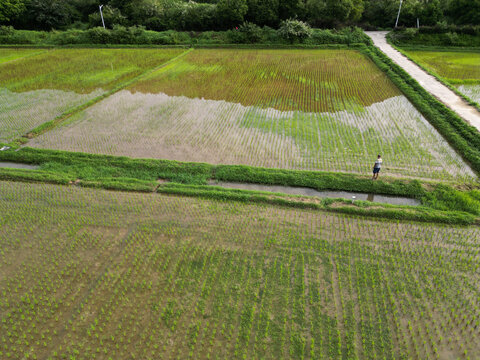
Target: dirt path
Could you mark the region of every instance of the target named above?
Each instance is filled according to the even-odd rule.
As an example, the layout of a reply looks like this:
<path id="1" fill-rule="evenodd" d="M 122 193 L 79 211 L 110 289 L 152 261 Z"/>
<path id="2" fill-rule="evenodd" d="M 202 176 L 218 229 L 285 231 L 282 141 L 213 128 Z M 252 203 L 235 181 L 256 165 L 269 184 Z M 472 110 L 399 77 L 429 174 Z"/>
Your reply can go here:
<path id="1" fill-rule="evenodd" d="M 381 31 L 377 32 L 366 32 L 367 35 L 371 37 L 375 45 L 393 61 L 403 68 L 408 73 L 425 89 L 469 123 L 480 131 L 480 112 L 474 107 L 468 104 L 461 98 L 451 90 L 441 83 L 434 77 L 427 73 L 387 43 L 386 36 L 388 32 Z"/>

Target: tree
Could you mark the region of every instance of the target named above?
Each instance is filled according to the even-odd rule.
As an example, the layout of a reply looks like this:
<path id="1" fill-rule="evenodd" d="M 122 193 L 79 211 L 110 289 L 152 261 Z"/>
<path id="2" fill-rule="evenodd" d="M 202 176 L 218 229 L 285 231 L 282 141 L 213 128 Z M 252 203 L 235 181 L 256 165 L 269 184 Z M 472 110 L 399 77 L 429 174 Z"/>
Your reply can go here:
<path id="1" fill-rule="evenodd" d="M 395 21 L 400 1 L 398 0 L 366 0 L 365 5 L 365 9 L 363 13 L 362 22 L 370 24 L 379 27 L 394 27 Z"/>
<path id="2" fill-rule="evenodd" d="M 448 13 L 453 21 L 458 24 L 463 24 L 480 25 L 480 0 L 456 0 L 449 3 Z"/>
<path id="3" fill-rule="evenodd" d="M 5 23 L 11 21 L 24 11 L 26 10 L 25 4 L 25 0 L 0 0 L 0 23 Z"/>
<path id="4" fill-rule="evenodd" d="M 312 34 L 312 30 L 309 25 L 304 22 L 297 20 L 293 19 L 289 19 L 282 22 L 278 31 L 279 31 L 280 36 L 292 43 L 296 41 L 302 42 L 304 39 L 309 38 Z"/>
<path id="5" fill-rule="evenodd" d="M 278 11 L 280 20 L 284 20 L 298 17 L 303 19 L 304 15 L 305 7 L 303 1 L 297 0 L 279 0 L 279 9 Z"/>
<path id="6" fill-rule="evenodd" d="M 307 13 L 310 22 L 318 26 L 327 26 L 329 27 L 334 26 L 340 23 L 351 22 L 356 22 L 361 18 L 364 8 L 363 0 L 307 0 Z"/>
<path id="7" fill-rule="evenodd" d="M 423 0 L 420 7 L 417 12 L 420 20 L 420 25 L 428 25 L 432 26 L 437 24 L 439 22 L 444 18 L 444 10 L 442 7 L 440 0 Z"/>
<path id="8" fill-rule="evenodd" d="M 268 25 L 266 26 L 276 27 L 279 23 L 279 0 L 247 0 L 248 11 L 245 17 L 247 20 L 260 26 Z"/>
<path id="9" fill-rule="evenodd" d="M 69 24 L 74 10 L 69 3 L 59 0 L 31 0 L 27 7 L 29 22 L 39 28 L 45 30 L 57 29 L 58 28 Z"/>
<path id="10" fill-rule="evenodd" d="M 106 5 L 102 9 L 103 16 L 106 28 L 113 28 L 114 25 L 127 25 L 127 20 L 125 16 L 123 16 L 119 9 Z M 93 13 L 89 15 L 89 22 L 92 27 L 101 26 L 103 25 L 100 14 L 99 9 Z"/>
<path id="11" fill-rule="evenodd" d="M 244 17 L 248 10 L 248 8 L 246 0 L 219 0 L 217 7 L 217 16 L 222 27 L 225 29 L 231 28 L 241 24 L 244 20 Z"/>

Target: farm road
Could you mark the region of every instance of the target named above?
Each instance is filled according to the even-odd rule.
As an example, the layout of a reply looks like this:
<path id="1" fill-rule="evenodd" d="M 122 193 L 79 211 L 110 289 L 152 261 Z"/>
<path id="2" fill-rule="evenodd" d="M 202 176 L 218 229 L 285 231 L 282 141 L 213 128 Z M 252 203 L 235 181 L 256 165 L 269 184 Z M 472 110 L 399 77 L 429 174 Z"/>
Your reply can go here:
<path id="1" fill-rule="evenodd" d="M 374 44 L 392 60 L 400 66 L 416 80 L 420 85 L 470 124 L 475 127 L 480 131 L 480 112 L 474 107 L 465 102 L 465 101 L 451 90 L 440 82 L 434 77 L 423 70 L 391 46 L 386 39 L 387 32 L 383 31 L 365 33 L 373 40 Z"/>

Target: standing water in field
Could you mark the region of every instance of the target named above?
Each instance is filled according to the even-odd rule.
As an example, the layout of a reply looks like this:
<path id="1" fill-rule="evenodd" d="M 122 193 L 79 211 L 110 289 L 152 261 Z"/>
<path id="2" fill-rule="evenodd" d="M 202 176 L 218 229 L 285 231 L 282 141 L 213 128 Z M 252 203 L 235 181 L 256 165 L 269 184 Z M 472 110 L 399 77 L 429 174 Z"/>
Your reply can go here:
<path id="1" fill-rule="evenodd" d="M 245 183 L 225 182 L 217 182 L 213 181 L 208 184 L 211 185 L 226 188 L 259 191 L 297 195 L 314 196 L 324 198 L 341 198 L 349 200 L 360 200 L 397 205 L 402 205 L 417 206 L 421 204 L 418 200 L 410 198 L 393 196 L 371 194 L 355 192 L 341 191 L 319 191 L 314 189 L 303 187 L 282 186 L 274 185 L 266 185 Z"/>
<path id="2" fill-rule="evenodd" d="M 298 111 L 280 111 L 272 108 L 248 107 L 224 101 L 194 99 L 157 94 L 131 93 L 127 91 L 120 92 L 73 116 L 67 124 L 58 127 L 32 140 L 28 145 L 33 147 L 86 152 L 142 158 L 152 158 L 225 164 L 240 164 L 263 167 L 306 170 L 331 171 L 370 174 L 370 162 L 380 151 L 388 161 L 384 165 L 383 172 L 391 176 L 414 176 L 418 178 L 444 180 L 463 179 L 467 181 L 476 178 L 471 169 L 404 96 L 398 96 L 355 111 L 341 111 L 329 113 L 306 113 Z"/>
<path id="3" fill-rule="evenodd" d="M 32 165 L 20 163 L 6 162 L 0 162 L 0 168 L 8 168 L 23 169 L 36 170 L 40 168 L 38 165 Z"/>

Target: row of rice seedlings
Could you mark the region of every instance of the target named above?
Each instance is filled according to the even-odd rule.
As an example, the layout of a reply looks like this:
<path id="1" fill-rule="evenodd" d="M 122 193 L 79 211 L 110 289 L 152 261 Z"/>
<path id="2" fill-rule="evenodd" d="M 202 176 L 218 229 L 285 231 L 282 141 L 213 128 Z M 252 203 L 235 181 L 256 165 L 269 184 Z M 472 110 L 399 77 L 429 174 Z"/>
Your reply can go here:
<path id="1" fill-rule="evenodd" d="M 51 358 L 150 358 L 172 356 L 176 358 L 206 357 L 267 358 L 442 358 L 446 352 L 463 359 L 476 358 L 480 353 L 478 334 L 478 268 L 480 232 L 477 228 L 452 227 L 373 220 L 301 210 L 145 194 L 123 193 L 74 188 L 1 182 L 0 186 L 1 242 L 0 264 L 1 320 L 0 352 L 2 357 Z"/>
<path id="2" fill-rule="evenodd" d="M 8 142 L 24 134 L 43 123 L 52 120 L 65 112 L 101 95 L 122 83 L 180 54 L 184 50 L 178 49 L 155 50 L 149 49 L 59 49 L 47 51 L 39 51 L 12 61 L 0 63 L 0 132 L 0 141 Z"/>
<path id="3" fill-rule="evenodd" d="M 184 97 L 169 97 L 163 94 L 131 94 L 127 91 L 122 91 L 79 114 L 67 124 L 42 135 L 31 142 L 32 146 L 37 147 L 137 157 L 165 158 L 173 160 L 231 164 L 242 164 L 266 167 L 363 173 L 370 172 L 371 162 L 379 152 L 385 159 L 385 173 L 395 176 L 413 176 L 419 178 L 446 180 L 459 179 L 470 181 L 476 177 L 469 167 L 439 134 L 404 97 L 396 97 L 355 112 L 347 111 L 332 113 L 281 112 L 272 108 L 247 107 L 222 101 L 191 99 Z"/>
<path id="4" fill-rule="evenodd" d="M 458 90 L 469 98 L 478 103 L 480 103 L 480 85 L 458 85 Z"/>
<path id="5" fill-rule="evenodd" d="M 78 94 L 74 92 L 67 92 L 59 90 L 46 89 L 19 93 L 13 92 L 5 88 L 0 88 L 0 142 L 7 142 L 12 141 L 45 122 L 54 119 L 70 109 L 85 103 L 94 98 L 101 95 L 104 91 L 100 89 L 88 94 Z M 55 101 L 51 101 L 54 97 Z"/>
<path id="6" fill-rule="evenodd" d="M 199 50 L 190 53 L 182 59 L 171 66 L 153 74 L 149 78 L 132 85 L 131 90 L 146 93 L 157 93 L 162 92 L 172 96 L 186 96 L 192 98 L 204 98 L 212 100 L 223 100 L 249 106 L 273 107 L 282 111 L 295 110 L 310 112 L 319 112 L 344 110 L 344 102 L 354 100 L 365 106 L 400 94 L 387 77 L 359 52 L 343 50 L 222 50 Z M 372 86 L 376 91 L 365 91 Z M 363 94 L 357 99 L 358 93 Z"/>

